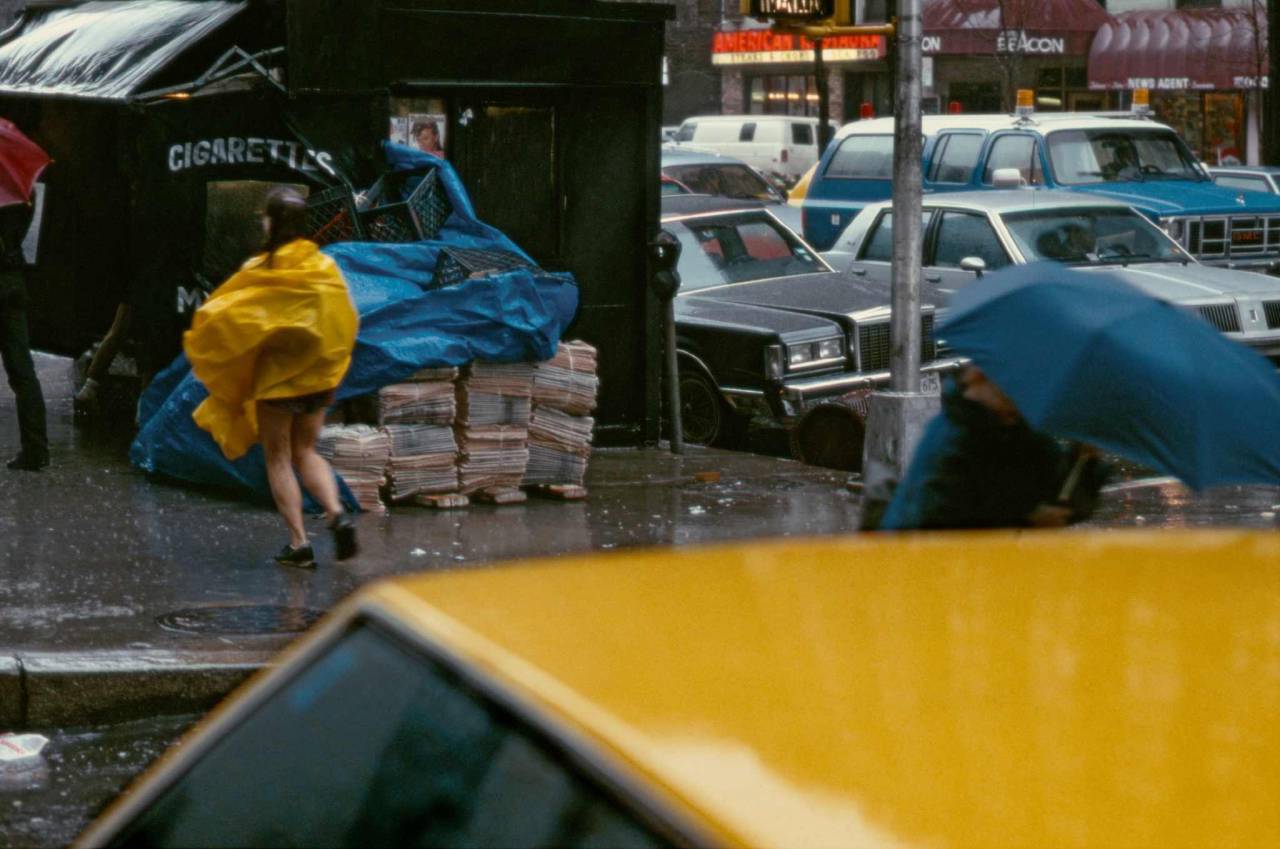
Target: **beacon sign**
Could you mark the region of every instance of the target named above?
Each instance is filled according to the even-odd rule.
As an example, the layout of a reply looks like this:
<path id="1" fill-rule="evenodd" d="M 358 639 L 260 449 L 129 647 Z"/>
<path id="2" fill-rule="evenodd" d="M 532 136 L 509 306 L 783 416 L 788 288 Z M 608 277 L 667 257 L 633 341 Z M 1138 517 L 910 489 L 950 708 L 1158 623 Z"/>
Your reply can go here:
<path id="1" fill-rule="evenodd" d="M 749 16 L 757 18 L 790 19 L 824 19 L 833 17 L 835 0 L 749 0 Z"/>

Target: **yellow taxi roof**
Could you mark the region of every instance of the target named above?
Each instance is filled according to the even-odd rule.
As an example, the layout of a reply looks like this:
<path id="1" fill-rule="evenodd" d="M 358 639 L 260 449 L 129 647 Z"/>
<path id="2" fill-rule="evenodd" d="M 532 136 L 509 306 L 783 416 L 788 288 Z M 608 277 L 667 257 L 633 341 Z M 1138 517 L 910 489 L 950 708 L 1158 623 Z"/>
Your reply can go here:
<path id="1" fill-rule="evenodd" d="M 1280 538 L 1274 533 L 1053 533 L 884 536 L 639 552 L 545 564 L 402 579 L 372 592 L 386 607 L 598 746 L 725 842 L 764 846 L 1074 847 L 1079 846 L 1263 846 L 1280 840 Z"/>

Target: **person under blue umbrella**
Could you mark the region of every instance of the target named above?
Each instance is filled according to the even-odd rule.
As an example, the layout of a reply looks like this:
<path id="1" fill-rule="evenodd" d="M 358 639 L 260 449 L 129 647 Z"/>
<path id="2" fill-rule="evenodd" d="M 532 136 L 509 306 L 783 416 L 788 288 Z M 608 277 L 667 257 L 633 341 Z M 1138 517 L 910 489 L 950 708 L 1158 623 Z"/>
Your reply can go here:
<path id="1" fill-rule="evenodd" d="M 1084 519 L 1091 515 L 1110 470 L 1088 446 L 1065 447 L 1053 438 L 1030 428 L 1011 399 L 980 369 L 971 365 L 948 383 L 942 399 L 942 413 L 930 423 L 881 523 L 881 530 L 994 528 L 1001 527 L 1061 527 Z"/>

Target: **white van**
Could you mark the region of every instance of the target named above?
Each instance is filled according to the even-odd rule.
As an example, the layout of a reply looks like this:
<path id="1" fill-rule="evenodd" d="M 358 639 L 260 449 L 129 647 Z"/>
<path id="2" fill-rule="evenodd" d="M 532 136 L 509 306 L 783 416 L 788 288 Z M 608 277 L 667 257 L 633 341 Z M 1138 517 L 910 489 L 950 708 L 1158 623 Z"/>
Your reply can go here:
<path id="1" fill-rule="evenodd" d="M 682 123 L 673 140 L 676 144 L 684 144 L 738 158 L 766 173 L 776 175 L 789 186 L 817 162 L 819 155 L 817 134 L 818 122 L 817 118 L 779 115 L 717 115 L 690 117 Z"/>

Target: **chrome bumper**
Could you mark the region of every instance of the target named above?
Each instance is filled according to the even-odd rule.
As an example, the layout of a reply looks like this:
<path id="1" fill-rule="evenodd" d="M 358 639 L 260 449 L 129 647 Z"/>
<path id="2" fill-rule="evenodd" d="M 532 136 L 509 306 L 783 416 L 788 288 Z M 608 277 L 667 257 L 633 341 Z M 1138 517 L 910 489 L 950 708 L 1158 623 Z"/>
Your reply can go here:
<path id="1" fill-rule="evenodd" d="M 803 405 L 862 389 L 882 387 L 889 384 L 891 377 L 889 370 L 865 373 L 848 373 L 785 381 L 781 388 L 781 400 Z M 966 358 L 956 357 L 932 361 L 920 367 L 922 375 L 943 375 L 957 370 L 969 362 Z"/>

